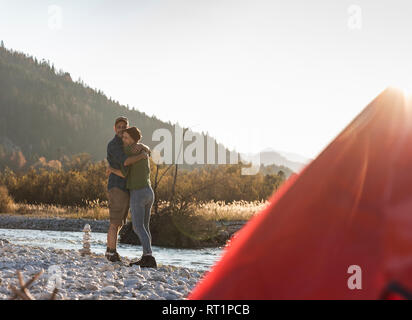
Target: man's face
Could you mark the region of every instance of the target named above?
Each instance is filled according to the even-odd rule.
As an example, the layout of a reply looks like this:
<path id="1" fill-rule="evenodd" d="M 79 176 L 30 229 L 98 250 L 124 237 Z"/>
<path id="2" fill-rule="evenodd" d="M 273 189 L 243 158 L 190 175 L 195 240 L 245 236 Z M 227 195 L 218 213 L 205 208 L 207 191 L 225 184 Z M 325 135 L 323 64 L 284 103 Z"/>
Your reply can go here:
<path id="1" fill-rule="evenodd" d="M 115 129 L 114 127 L 117 136 L 121 138 L 122 138 L 122 131 L 127 128 L 127 124 L 123 121 L 119 121 L 115 126 Z"/>

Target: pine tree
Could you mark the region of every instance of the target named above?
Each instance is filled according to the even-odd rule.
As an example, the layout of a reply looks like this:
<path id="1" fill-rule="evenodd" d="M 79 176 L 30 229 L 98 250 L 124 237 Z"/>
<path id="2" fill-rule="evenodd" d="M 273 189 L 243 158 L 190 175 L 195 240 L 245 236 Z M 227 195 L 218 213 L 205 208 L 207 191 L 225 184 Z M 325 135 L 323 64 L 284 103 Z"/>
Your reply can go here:
<path id="1" fill-rule="evenodd" d="M 1 48 L 5 48 L 4 42 L 2 39 L 0 45 Z"/>

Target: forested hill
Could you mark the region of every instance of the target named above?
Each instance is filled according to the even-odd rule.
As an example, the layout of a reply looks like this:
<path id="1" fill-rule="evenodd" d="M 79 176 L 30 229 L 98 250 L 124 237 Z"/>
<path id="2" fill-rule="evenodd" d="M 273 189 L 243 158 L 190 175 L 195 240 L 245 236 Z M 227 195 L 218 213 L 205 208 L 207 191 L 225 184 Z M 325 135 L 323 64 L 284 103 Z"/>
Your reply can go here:
<path id="1" fill-rule="evenodd" d="M 81 81 L 73 81 L 69 73 L 61 70 L 56 70 L 50 62 L 44 60 L 40 61 L 32 57 L 22 53 L 6 49 L 1 41 L 0 51 L 0 169 L 8 166 L 15 170 L 28 168 L 34 165 L 42 165 L 53 160 L 64 160 L 71 156 L 85 153 L 90 154 L 92 160 L 97 161 L 105 158 L 107 142 L 114 136 L 113 126 L 114 119 L 120 115 L 128 116 L 131 125 L 139 127 L 143 134 L 142 142 L 153 148 L 158 142 L 152 140 L 153 131 L 159 128 L 170 129 L 175 147 L 174 134 L 174 124 L 163 122 L 156 118 L 122 105 L 108 97 L 99 90 L 90 88 Z M 288 167 L 274 165 L 270 171 L 274 173 L 281 169 L 287 176 L 292 172 Z M 228 164 L 230 160 L 229 150 L 225 149 Z M 184 142 L 183 151 L 192 142 Z M 173 149 L 173 159 L 179 150 Z M 218 149 L 216 141 L 213 139 L 216 152 Z M 205 134 L 201 133 L 204 141 L 206 141 Z M 217 151 L 215 158 L 217 164 Z M 193 168 L 186 165 L 182 167 Z"/>
<path id="2" fill-rule="evenodd" d="M 106 157 L 106 143 L 114 136 L 113 127 L 113 120 L 120 115 L 126 115 L 130 120 L 131 124 L 140 128 L 144 136 L 143 142 L 149 143 L 153 130 L 157 128 L 172 128 L 171 123 L 165 123 L 154 117 L 150 117 L 144 113 L 125 107 L 107 97 L 103 92 L 92 89 L 82 83 L 73 81 L 68 73 L 56 70 L 49 62 L 37 60 L 24 54 L 8 50 L 1 46 L 0 51 L 0 135 L 1 143 L 0 157 L 12 149 L 16 150 L 20 149 L 27 160 L 41 156 L 51 159 L 58 159 L 63 155 L 71 155 L 86 152 L 92 155 L 93 160 L 100 160 Z"/>

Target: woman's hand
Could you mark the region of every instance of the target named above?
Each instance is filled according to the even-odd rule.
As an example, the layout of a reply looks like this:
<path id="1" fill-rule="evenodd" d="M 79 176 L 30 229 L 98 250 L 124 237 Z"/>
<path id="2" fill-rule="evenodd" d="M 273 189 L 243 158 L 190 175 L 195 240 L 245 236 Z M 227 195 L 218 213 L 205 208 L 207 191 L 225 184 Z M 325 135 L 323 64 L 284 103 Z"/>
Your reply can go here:
<path id="1" fill-rule="evenodd" d="M 133 144 L 131 147 L 132 152 L 135 154 L 139 154 L 141 152 L 147 152 L 150 156 L 151 151 L 149 147 L 141 143 L 136 143 L 138 144 Z"/>
<path id="2" fill-rule="evenodd" d="M 106 169 L 106 175 L 109 176 L 112 172 L 112 167 L 110 166 L 109 165 Z"/>

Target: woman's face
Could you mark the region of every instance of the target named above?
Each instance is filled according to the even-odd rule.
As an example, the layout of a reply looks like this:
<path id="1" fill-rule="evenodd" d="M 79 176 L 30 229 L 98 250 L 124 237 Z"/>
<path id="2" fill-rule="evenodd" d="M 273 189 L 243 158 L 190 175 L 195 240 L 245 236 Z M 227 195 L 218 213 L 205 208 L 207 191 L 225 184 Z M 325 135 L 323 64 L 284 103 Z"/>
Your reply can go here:
<path id="1" fill-rule="evenodd" d="M 122 139 L 124 145 L 129 145 L 134 144 L 134 140 L 131 137 L 127 132 L 123 132 Z"/>

